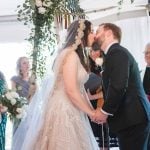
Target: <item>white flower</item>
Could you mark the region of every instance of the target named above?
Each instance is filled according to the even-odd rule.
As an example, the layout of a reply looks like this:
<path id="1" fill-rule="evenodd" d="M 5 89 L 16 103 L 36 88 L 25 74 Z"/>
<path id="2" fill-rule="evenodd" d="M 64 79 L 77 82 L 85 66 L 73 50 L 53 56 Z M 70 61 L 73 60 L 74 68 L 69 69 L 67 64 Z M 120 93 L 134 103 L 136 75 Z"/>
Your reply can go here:
<path id="1" fill-rule="evenodd" d="M 16 103 L 16 99 L 12 98 L 10 101 L 12 105 L 15 105 Z"/>
<path id="2" fill-rule="evenodd" d="M 38 10 L 38 11 L 40 14 L 44 14 L 46 11 L 47 10 L 43 7 L 39 7 Z"/>
<path id="3" fill-rule="evenodd" d="M 86 27 L 84 22 L 86 21 L 83 19 L 82 19 L 79 21 L 80 25 L 80 29 L 83 31 L 85 28 Z"/>
<path id="4" fill-rule="evenodd" d="M 83 31 L 79 31 L 81 32 L 78 32 L 78 37 L 81 38 L 84 36 L 84 32 Z"/>
<path id="5" fill-rule="evenodd" d="M 38 7 L 42 7 L 42 1 L 40 0 L 36 0 L 36 6 Z"/>
<path id="6" fill-rule="evenodd" d="M 11 100 L 13 98 L 10 92 L 7 92 L 5 95 L 8 100 Z"/>
<path id="7" fill-rule="evenodd" d="M 22 111 L 22 108 L 17 108 L 16 110 L 19 114 L 22 113 L 23 109 Z"/>
<path id="8" fill-rule="evenodd" d="M 2 106 L 0 111 L 3 112 L 1 113 L 7 112 L 8 108 L 9 107 L 3 106 Z"/>
<path id="9" fill-rule="evenodd" d="M 27 111 L 28 107 L 29 106 L 25 104 L 25 105 L 22 106 L 22 109 L 23 111 Z"/>
<path id="10" fill-rule="evenodd" d="M 77 30 L 77 36 L 75 38 L 75 42 L 72 46 L 75 51 L 79 45 L 80 45 L 82 41 L 81 40 L 84 35 L 83 29 L 84 31 L 85 27 L 84 21 L 86 21 L 82 19 L 80 20 L 79 21 L 79 28 Z"/>
<path id="11" fill-rule="evenodd" d="M 20 119 L 21 118 L 25 117 L 27 114 L 25 108 L 23 108 L 24 106 L 22 108 L 18 108 L 15 110 L 19 113 L 16 115 L 16 118 Z"/>
<path id="12" fill-rule="evenodd" d="M 43 6 L 48 7 L 50 7 L 53 3 L 51 1 L 47 1 L 45 2 L 44 0 L 43 5 Z"/>
<path id="13" fill-rule="evenodd" d="M 76 39 L 75 44 L 77 44 L 77 45 L 81 44 L 81 39 Z"/>
<path id="14" fill-rule="evenodd" d="M 17 113 L 16 118 L 21 119 L 23 117 L 22 114 L 18 114 Z"/>
<path id="15" fill-rule="evenodd" d="M 95 62 L 97 66 L 102 66 L 103 62 L 103 58 L 96 58 Z"/>
<path id="16" fill-rule="evenodd" d="M 13 98 L 19 98 L 19 97 L 18 93 L 14 92 L 15 91 L 11 91 L 10 93 Z"/>
<path id="17" fill-rule="evenodd" d="M 72 46 L 73 50 L 76 50 L 78 46 L 77 44 L 73 44 Z"/>

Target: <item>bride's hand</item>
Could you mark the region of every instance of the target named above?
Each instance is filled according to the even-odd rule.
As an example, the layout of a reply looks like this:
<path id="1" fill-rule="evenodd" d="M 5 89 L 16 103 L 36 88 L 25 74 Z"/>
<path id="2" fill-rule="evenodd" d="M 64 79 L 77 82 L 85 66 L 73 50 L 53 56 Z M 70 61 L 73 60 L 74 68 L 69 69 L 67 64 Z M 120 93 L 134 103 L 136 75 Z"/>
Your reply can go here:
<path id="1" fill-rule="evenodd" d="M 92 110 L 91 114 L 89 116 L 92 121 L 94 121 L 95 120 L 96 110 Z"/>
<path id="2" fill-rule="evenodd" d="M 93 98 L 91 92 L 90 94 L 90 90 L 88 88 L 87 90 L 87 94 L 89 99 L 91 100 Z"/>

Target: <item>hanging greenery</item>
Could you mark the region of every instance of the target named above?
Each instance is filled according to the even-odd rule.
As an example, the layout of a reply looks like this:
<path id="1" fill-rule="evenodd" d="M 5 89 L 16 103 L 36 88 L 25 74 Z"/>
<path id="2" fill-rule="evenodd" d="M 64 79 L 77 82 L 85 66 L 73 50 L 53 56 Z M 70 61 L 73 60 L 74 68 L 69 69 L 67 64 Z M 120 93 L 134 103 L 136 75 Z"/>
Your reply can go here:
<path id="1" fill-rule="evenodd" d="M 78 16 L 79 17 L 83 17 L 84 15 L 83 11 L 79 6 L 79 0 L 25 0 L 25 1 L 22 6 L 18 6 L 18 20 L 24 22 L 24 25 L 27 25 L 31 27 L 31 32 L 28 39 L 31 43 L 33 46 L 33 50 L 31 54 L 31 57 L 33 61 L 32 66 L 32 74 L 37 77 L 42 77 L 45 71 L 45 65 L 46 55 L 44 55 L 45 50 L 49 50 L 50 55 L 52 55 L 54 51 L 54 47 L 56 44 L 56 38 L 57 36 L 55 31 L 56 29 L 56 23 L 59 27 L 64 28 L 66 28 L 72 20 Z"/>

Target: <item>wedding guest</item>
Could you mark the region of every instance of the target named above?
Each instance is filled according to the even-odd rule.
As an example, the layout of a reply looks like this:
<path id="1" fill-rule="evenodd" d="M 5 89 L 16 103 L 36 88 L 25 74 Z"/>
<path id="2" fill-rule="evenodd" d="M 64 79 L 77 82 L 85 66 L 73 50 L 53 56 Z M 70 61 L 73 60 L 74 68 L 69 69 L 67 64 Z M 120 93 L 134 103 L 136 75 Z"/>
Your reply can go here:
<path id="1" fill-rule="evenodd" d="M 101 66 L 101 64 L 96 64 L 96 59 L 101 57 L 102 59 L 102 53 L 100 49 L 100 45 L 96 42 L 95 41 L 92 45 L 89 57 L 90 65 L 90 71 L 98 75 L 100 75 L 101 71 L 102 71 Z"/>
<path id="2" fill-rule="evenodd" d="M 7 117 L 6 113 L 2 111 L 2 107 L 0 105 L 0 150 L 5 150 L 5 131 L 6 127 Z M 5 78 L 2 72 L 0 72 L 0 95 L 4 94 L 7 88 L 7 86 Z"/>
<path id="3" fill-rule="evenodd" d="M 148 43 L 145 48 L 144 54 L 145 58 L 146 66 L 144 74 L 143 82 L 143 86 L 146 94 L 150 102 L 150 43 Z"/>
<path id="4" fill-rule="evenodd" d="M 90 54 L 90 64 L 91 72 L 89 79 L 85 85 L 86 88 L 90 87 L 88 88 L 92 89 L 89 91 L 92 93 L 88 93 L 89 97 L 91 101 L 91 103 L 94 108 L 101 107 L 102 107 L 103 101 L 102 83 L 101 74 L 102 70 L 102 66 L 104 59 L 103 54 L 97 41 L 92 44 L 92 48 Z M 110 148 L 114 147 L 118 147 L 118 140 L 115 134 L 109 131 L 109 129 L 108 124 L 103 124 L 103 126 L 96 123 L 92 121 L 90 121 L 91 125 L 92 128 L 95 136 L 101 148 L 109 149 L 110 146 Z M 95 74 L 97 75 L 94 75 Z"/>
<path id="5" fill-rule="evenodd" d="M 17 74 L 18 75 L 13 76 L 11 79 L 12 90 L 15 90 L 19 95 L 19 96 L 27 98 L 28 102 L 30 100 L 31 94 L 28 93 L 32 93 L 30 91 L 30 86 L 32 86 L 32 91 L 35 91 L 36 87 L 35 83 L 31 84 L 30 83 L 30 67 L 29 60 L 28 58 L 23 56 L 23 57 L 18 58 L 16 66 Z M 14 134 L 21 120 L 16 118 L 13 123 L 13 134 Z"/>
<path id="6" fill-rule="evenodd" d="M 101 74 L 100 72 L 102 71 L 101 66 L 103 64 L 96 64 L 96 59 L 100 58 L 101 59 L 102 59 L 102 55 L 100 51 L 100 47 L 98 43 L 96 42 L 95 41 L 92 45 L 90 52 L 89 58 L 90 66 L 90 70 L 91 72 L 89 76 L 89 80 L 85 83 L 85 89 L 87 90 L 88 94 L 88 96 L 93 107 L 94 108 L 101 107 L 101 106 L 103 102 L 102 83 Z M 108 129 L 106 124 L 102 125 L 100 125 L 94 122 L 89 119 L 94 135 L 96 139 L 99 144 L 100 149 L 103 148 L 106 150 L 108 149 L 109 145 Z"/>
<path id="7" fill-rule="evenodd" d="M 143 87 L 141 80 L 140 75 L 139 69 L 137 63 L 134 58 L 128 50 L 120 45 L 121 37 L 121 29 L 117 25 L 110 23 L 104 23 L 99 26 L 97 30 L 96 37 L 97 41 L 101 44 L 101 48 L 105 54 L 104 70 L 102 74 L 103 81 L 104 97 L 104 103 L 101 109 L 96 111 L 97 117 L 95 117 L 95 121 L 101 123 L 108 122 L 109 128 L 112 131 L 117 135 L 119 142 L 119 146 L 121 150 L 149 150 L 148 146 L 148 142 L 150 134 L 150 104 L 147 100 Z"/>

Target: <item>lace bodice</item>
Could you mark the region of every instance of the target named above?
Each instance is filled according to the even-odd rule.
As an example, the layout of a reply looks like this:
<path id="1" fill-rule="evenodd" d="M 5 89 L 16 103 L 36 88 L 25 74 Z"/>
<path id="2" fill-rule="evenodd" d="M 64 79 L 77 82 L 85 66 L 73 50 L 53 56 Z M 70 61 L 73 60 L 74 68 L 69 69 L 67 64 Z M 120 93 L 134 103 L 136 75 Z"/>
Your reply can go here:
<path id="1" fill-rule="evenodd" d="M 59 55 L 61 56 L 57 58 L 56 61 L 55 70 L 54 68 L 56 75 L 57 73 L 56 78 L 54 89 L 54 91 L 55 91 L 59 89 L 59 90 L 63 90 L 65 89 L 61 87 L 64 87 L 64 83 L 62 75 L 62 72 L 63 66 L 67 60 L 67 56 L 68 58 L 70 54 L 75 53 L 73 54 L 75 58 L 77 61 L 78 68 L 77 73 L 77 79 L 79 87 L 81 92 L 83 92 L 84 86 L 84 85 L 87 81 L 89 77 L 89 75 L 84 68 L 80 62 L 79 58 L 75 52 L 74 51 L 72 52 L 73 51 L 69 52 L 71 51 L 67 52 L 68 53 L 64 54 L 66 52 L 61 52 L 63 53 Z M 61 57 L 64 57 L 63 61 L 61 58 Z M 62 61 L 62 62 L 61 64 L 60 61 Z M 70 68 L 73 69 L 75 68 Z"/>

